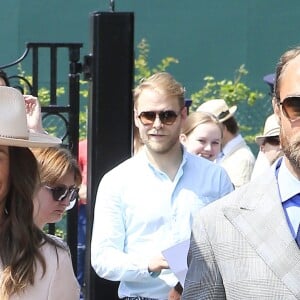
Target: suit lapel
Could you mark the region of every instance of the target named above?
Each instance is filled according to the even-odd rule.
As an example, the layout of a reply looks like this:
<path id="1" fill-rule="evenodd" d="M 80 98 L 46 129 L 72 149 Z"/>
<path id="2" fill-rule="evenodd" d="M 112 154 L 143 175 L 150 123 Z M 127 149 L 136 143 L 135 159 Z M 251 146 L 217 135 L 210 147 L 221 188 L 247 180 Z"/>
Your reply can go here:
<path id="1" fill-rule="evenodd" d="M 251 246 L 270 268 L 282 281 L 286 286 L 296 297 L 300 299 L 300 252 L 298 247 L 290 232 L 285 216 L 279 196 L 277 184 L 275 177 L 272 172 L 267 172 L 255 182 L 248 184 L 241 194 L 240 208 L 224 207 L 223 211 L 225 216 L 232 224 L 241 233 Z M 263 177 L 264 183 L 261 182 Z"/>

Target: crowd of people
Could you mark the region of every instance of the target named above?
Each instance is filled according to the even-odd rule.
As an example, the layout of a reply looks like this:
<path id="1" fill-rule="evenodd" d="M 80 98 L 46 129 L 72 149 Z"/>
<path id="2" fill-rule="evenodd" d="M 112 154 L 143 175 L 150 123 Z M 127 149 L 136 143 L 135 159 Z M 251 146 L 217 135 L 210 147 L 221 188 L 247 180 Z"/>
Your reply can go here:
<path id="1" fill-rule="evenodd" d="M 119 282 L 118 297 L 124 300 L 272 299 L 300 299 L 300 110 L 300 47 L 286 51 L 280 58 L 272 84 L 272 104 L 274 113 L 265 120 L 263 132 L 255 138 L 259 151 L 256 159 L 240 132 L 238 122 L 234 115 L 237 110 L 236 106 L 229 107 L 224 99 L 212 99 L 199 106 L 197 111 L 188 113 L 185 103 L 185 88 L 168 72 L 158 72 L 143 80 L 133 91 L 134 109 L 134 150 L 132 156 L 105 174 L 100 181 L 96 198 L 91 245 L 91 265 L 99 277 Z M 0 298 L 4 300 L 25 299 L 79 299 L 83 295 L 86 235 L 87 173 L 87 139 L 79 143 L 79 158 L 74 158 L 70 151 L 60 146 L 61 140 L 44 132 L 38 99 L 10 87 L 5 72 L 0 73 L 0 97 L 2 104 L 0 108 L 0 224 Z M 43 231 L 45 224 L 59 222 L 65 212 L 73 207 L 78 200 L 78 267 L 77 278 L 73 271 L 69 248 L 64 241 Z M 184 264 L 184 281 L 165 253 L 171 249 L 178 264 Z"/>

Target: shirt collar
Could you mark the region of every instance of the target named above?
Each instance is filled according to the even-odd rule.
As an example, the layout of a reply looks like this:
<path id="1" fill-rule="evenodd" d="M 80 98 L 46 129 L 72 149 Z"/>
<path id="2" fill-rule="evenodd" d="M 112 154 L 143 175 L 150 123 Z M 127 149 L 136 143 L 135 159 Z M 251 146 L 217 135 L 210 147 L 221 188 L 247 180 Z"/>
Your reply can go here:
<path id="1" fill-rule="evenodd" d="M 240 143 L 244 140 L 243 139 L 241 135 L 242 134 L 239 134 L 231 140 L 223 147 L 222 151 L 225 156 L 229 154 L 233 148 L 234 148 Z"/>
<path id="2" fill-rule="evenodd" d="M 149 161 L 146 151 L 145 147 L 136 155 L 139 155 L 140 158 L 145 161 L 152 170 L 157 173 L 161 173 L 164 174 L 163 172 L 158 169 Z M 186 163 L 187 161 L 187 157 L 189 154 L 183 145 L 181 145 L 182 155 L 182 160 L 180 165 L 178 169 L 176 177 L 179 176 L 181 176 L 183 172 L 183 167 Z"/>
<path id="3" fill-rule="evenodd" d="M 286 201 L 295 195 L 299 193 L 300 193 L 300 182 L 288 169 L 285 163 L 285 159 L 283 157 L 280 167 L 278 171 L 278 185 L 282 201 L 282 202 Z"/>

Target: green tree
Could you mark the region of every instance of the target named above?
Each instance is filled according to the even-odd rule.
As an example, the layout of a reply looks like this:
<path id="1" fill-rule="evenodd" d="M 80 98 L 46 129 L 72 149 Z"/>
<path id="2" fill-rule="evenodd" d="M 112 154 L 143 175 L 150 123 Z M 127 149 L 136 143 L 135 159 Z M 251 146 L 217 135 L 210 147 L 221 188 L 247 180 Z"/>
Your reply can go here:
<path id="1" fill-rule="evenodd" d="M 196 110 L 199 105 L 206 101 L 213 99 L 224 99 L 229 106 L 238 105 L 244 102 L 251 106 L 259 99 L 264 99 L 264 94 L 258 91 L 253 90 L 240 80 L 249 73 L 248 72 L 243 64 L 235 71 L 235 75 L 233 80 L 225 79 L 218 81 L 212 76 L 208 76 L 204 77 L 205 84 L 200 90 L 196 92 L 191 95 L 192 105 L 191 110 Z"/>
<path id="2" fill-rule="evenodd" d="M 162 59 L 159 63 L 159 64 L 154 67 L 151 68 L 149 65 L 149 58 L 150 46 L 146 39 L 143 38 L 139 43 L 137 46 L 137 56 L 134 62 L 135 71 L 134 80 L 136 86 L 142 78 L 146 78 L 157 72 L 166 71 L 168 67 L 172 64 L 178 64 L 179 60 L 173 57 L 166 57 Z"/>
<path id="3" fill-rule="evenodd" d="M 242 80 L 248 73 L 244 65 L 241 65 L 235 72 L 233 79 L 225 79 L 217 81 L 213 76 L 208 76 L 204 77 L 204 86 L 198 91 L 192 94 L 191 97 L 192 103 L 191 110 L 194 111 L 203 103 L 209 100 L 214 99 L 224 99 L 228 105 L 230 107 L 234 105 L 240 106 L 246 104 L 246 107 L 251 106 L 258 100 L 264 99 L 265 95 L 257 90 L 253 90 L 248 86 Z M 245 140 L 249 143 L 254 143 L 256 133 L 251 135 L 252 127 L 247 125 L 243 120 L 239 123 L 240 129 L 243 133 Z"/>

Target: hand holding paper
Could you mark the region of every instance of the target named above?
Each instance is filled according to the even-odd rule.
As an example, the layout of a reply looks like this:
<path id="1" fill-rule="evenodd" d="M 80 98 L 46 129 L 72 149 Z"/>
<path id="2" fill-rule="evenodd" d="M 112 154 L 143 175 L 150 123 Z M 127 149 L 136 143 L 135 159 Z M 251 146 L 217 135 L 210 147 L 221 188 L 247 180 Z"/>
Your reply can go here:
<path id="1" fill-rule="evenodd" d="M 188 267 L 187 266 L 187 256 L 190 243 L 190 239 L 186 240 L 166 249 L 162 251 L 162 253 L 167 261 L 169 265 L 170 268 L 175 275 L 178 279 L 182 286 L 184 286 L 184 283 Z"/>

